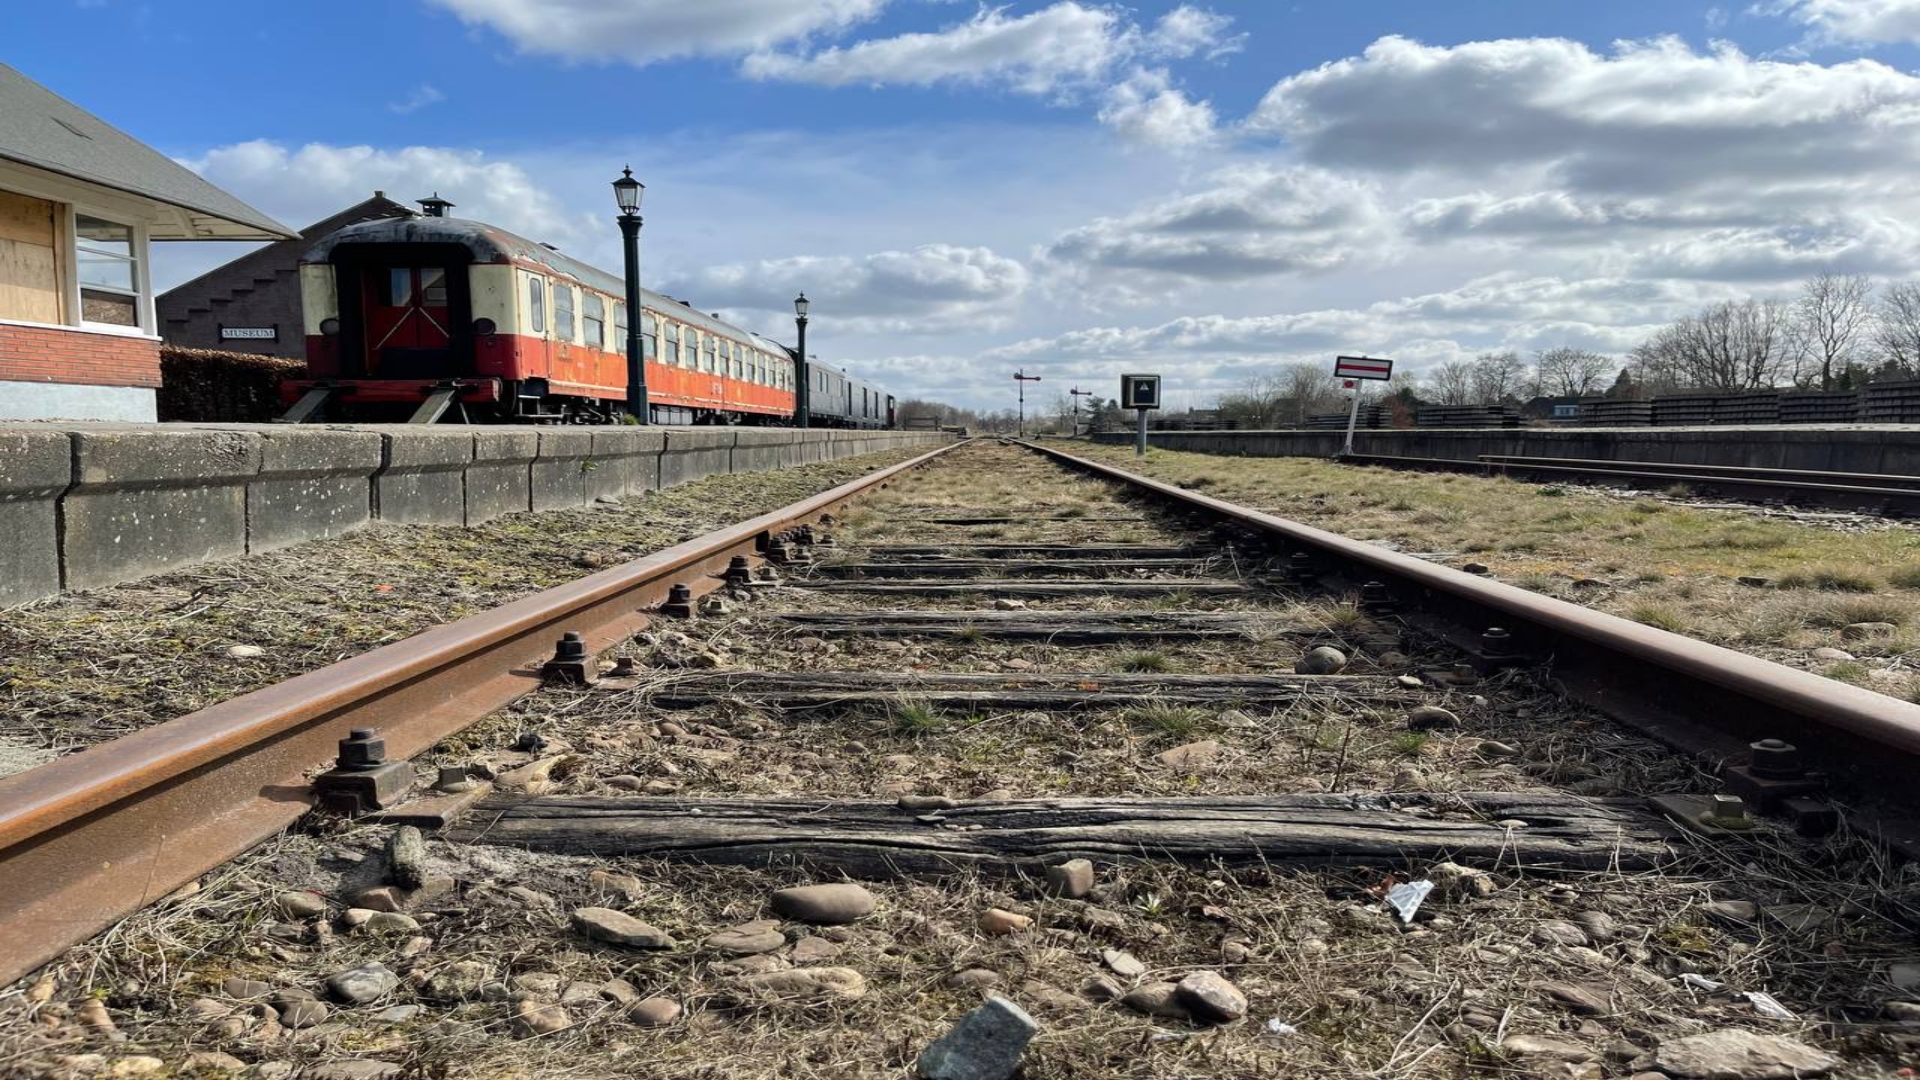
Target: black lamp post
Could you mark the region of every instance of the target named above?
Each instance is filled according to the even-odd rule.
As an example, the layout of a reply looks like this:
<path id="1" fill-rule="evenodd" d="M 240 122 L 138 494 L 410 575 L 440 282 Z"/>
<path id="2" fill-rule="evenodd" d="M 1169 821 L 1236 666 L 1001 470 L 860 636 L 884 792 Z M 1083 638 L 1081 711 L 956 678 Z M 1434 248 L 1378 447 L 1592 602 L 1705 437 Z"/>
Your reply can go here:
<path id="1" fill-rule="evenodd" d="M 628 382 L 626 408 L 636 424 L 649 424 L 650 414 L 641 339 L 642 305 L 639 271 L 638 237 L 643 221 L 639 212 L 645 185 L 633 178 L 630 167 L 625 167 L 621 178 L 612 182 L 620 212 L 618 220 L 624 239 L 627 322 L 626 351 Z"/>
<path id="2" fill-rule="evenodd" d="M 794 301 L 797 331 L 796 370 L 796 423 L 799 428 L 808 428 L 810 424 L 810 375 L 807 362 L 806 335 L 809 318 L 808 314 L 810 303 L 802 291 Z"/>

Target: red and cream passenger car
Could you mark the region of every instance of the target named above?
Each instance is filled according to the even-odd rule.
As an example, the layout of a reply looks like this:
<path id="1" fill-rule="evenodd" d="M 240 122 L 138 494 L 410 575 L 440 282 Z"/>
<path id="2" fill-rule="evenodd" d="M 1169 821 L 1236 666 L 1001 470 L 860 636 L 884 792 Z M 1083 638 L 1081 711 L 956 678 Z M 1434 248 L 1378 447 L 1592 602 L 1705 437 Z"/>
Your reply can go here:
<path id="1" fill-rule="evenodd" d="M 310 251 L 300 266 L 309 378 L 284 382 L 281 394 L 290 405 L 316 387 L 330 390 L 326 408 L 361 415 L 403 419 L 436 393 L 450 391 L 454 418 L 589 422 L 617 420 L 625 403 L 627 314 L 622 279 L 484 222 L 427 216 L 366 222 L 334 232 Z M 652 422 L 666 424 L 732 423 L 787 424 L 795 407 L 793 356 L 784 346 L 658 293 L 644 292 L 641 331 Z"/>

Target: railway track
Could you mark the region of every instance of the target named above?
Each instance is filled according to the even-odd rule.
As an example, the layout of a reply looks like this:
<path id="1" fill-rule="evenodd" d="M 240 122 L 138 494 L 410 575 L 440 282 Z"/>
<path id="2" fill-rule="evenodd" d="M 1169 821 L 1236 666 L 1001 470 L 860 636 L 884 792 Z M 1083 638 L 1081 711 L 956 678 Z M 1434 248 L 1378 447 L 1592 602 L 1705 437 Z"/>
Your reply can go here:
<path id="1" fill-rule="evenodd" d="M 1882 474 L 1866 474 L 1814 469 L 1795 469 L 1509 455 L 1482 455 L 1474 459 L 1430 458 L 1367 454 L 1341 455 L 1342 462 L 1419 470 L 1464 471 L 1545 481 L 1557 480 L 1625 484 L 1652 489 L 1683 488 L 1699 495 L 1724 497 L 1773 505 L 1815 506 L 1887 517 L 1910 517 L 1920 514 L 1920 477 Z"/>
<path id="2" fill-rule="evenodd" d="M 1879 866 L 1886 850 L 1914 847 L 1902 785 L 1920 748 L 1920 708 L 1143 479 L 1051 449 L 974 443 L 937 452 L 747 523 L 0 782 L 0 986 L 49 967 L 72 976 L 66 950 L 286 829 L 316 802 L 313 774 L 353 730 L 374 729 L 397 765 L 348 771 L 323 800 L 377 791 L 377 826 L 309 822 L 274 865 L 281 897 L 311 889 L 322 911 L 295 915 L 271 891 L 248 904 L 268 914 L 271 961 L 217 930 L 166 977 L 217 997 L 213 974 L 272 962 L 284 982 L 374 950 L 410 979 L 399 988 L 481 1033 L 576 1039 L 591 1054 L 636 1019 L 618 993 L 561 993 L 609 977 L 656 999 L 751 1012 L 754 981 L 785 970 L 852 970 L 862 993 L 788 987 L 850 1010 L 809 1061 L 837 1040 L 851 1076 L 898 1056 L 935 1022 L 920 995 L 958 1000 L 988 979 L 1086 1041 L 1052 1047 L 1036 1076 L 1129 1073 L 1137 1010 L 1094 1004 L 1200 968 L 1225 967 L 1261 1009 L 1309 1010 L 1289 983 L 1347 955 L 1347 934 L 1437 959 L 1480 933 L 1462 882 L 1507 880 L 1484 925 L 1551 923 L 1542 970 L 1567 974 L 1542 999 L 1532 978 L 1491 977 L 1512 1000 L 1496 1024 L 1454 988 L 1423 1057 L 1581 1062 L 1579 1053 L 1504 1039 L 1510 1019 L 1549 1022 L 1599 1062 L 1602 1034 L 1634 1041 L 1611 1017 L 1674 1007 L 1673 991 L 1619 982 L 1637 964 L 1657 981 L 1677 977 L 1678 926 L 1713 942 L 1726 928 L 1696 915 L 1717 876 L 1752 860 Z M 1884 1055 L 1890 1036 L 1858 1020 L 1889 988 L 1834 983 L 1834 953 L 1798 939 L 1775 949 L 1772 988 L 1828 1022 L 1854 1024 L 1855 1051 Z M 883 883 L 864 976 L 860 934 L 742 925 L 774 887 L 844 878 Z M 1365 945 L 1378 1012 L 1340 996 L 1331 1014 L 1380 1032 L 1353 1041 L 1374 1068 L 1393 1065 L 1443 1002 L 1413 1006 L 1375 945 Z M 706 944 L 654 953 L 580 945 L 581 922 L 544 914 L 614 892 L 616 903 Z M 767 1053 L 784 1022 L 689 1027 L 690 1072 Z M 407 821 L 435 828 L 433 888 L 381 879 L 387 828 Z M 1301 1065 L 1255 1025 L 1218 1060 L 1147 1065 L 1154 1076 Z M 1863 972 L 1885 968 L 1914 913 L 1896 899 L 1846 940 Z M 1382 892 L 1453 867 L 1419 923 L 1379 914 Z M 376 904 L 398 908 L 424 937 L 380 945 L 357 934 Z M 207 1022 L 155 1007 L 150 1038 L 183 1046 Z M 462 964 L 488 969 L 507 993 L 453 992 L 435 981 Z M 1720 766 L 1760 819 L 1737 820 L 1709 774 Z M 1600 979 L 1623 987 L 1598 1011 L 1562 992 Z M 1775 895 L 1837 898 L 1846 890 L 1818 874 Z M 391 1049 L 421 1070 L 478 1050 Z M 262 1018 L 225 1038 L 232 1049 L 262 1054 Z M 951 942 L 954 920 L 991 906 L 974 941 Z M 491 954 L 507 907 L 527 940 Z M 1074 858 L 1090 859 L 1101 883 L 1065 883 Z M 1169 909 L 1159 889 L 1216 896 Z M 512 864 L 533 887 L 489 884 Z M 1153 958 L 1145 976 L 1103 953 Z M 1700 1016 L 1745 1024 L 1723 1000 Z M 1675 921 L 1619 934 L 1658 911 Z M 1193 1018 L 1166 1004 L 1156 1023 Z"/>

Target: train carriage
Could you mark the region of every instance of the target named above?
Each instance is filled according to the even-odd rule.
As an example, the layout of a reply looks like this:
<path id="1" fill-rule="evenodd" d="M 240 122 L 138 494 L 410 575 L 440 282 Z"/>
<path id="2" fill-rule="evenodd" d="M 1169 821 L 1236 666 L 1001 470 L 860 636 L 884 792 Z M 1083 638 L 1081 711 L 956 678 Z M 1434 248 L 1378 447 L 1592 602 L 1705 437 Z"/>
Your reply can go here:
<path id="1" fill-rule="evenodd" d="M 332 234 L 309 251 L 300 268 L 310 377 L 282 384 L 292 419 L 308 419 L 324 410 L 390 419 L 484 419 L 589 423 L 616 420 L 625 409 L 627 317 L 623 280 L 548 247 L 480 222 L 433 215 L 359 223 Z M 652 422 L 671 424 L 787 424 L 793 420 L 796 396 L 794 355 L 778 343 L 657 292 L 643 291 L 640 329 Z M 833 369 L 815 369 L 832 374 L 834 396 L 814 412 L 820 426 L 883 426 L 884 406 L 874 407 L 879 391 Z"/>

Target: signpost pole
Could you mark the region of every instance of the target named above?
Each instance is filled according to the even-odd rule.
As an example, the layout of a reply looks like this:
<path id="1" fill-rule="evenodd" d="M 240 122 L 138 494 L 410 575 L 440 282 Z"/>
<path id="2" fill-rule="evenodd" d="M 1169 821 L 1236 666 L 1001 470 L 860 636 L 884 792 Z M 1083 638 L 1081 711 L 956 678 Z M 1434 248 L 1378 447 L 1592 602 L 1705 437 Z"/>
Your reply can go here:
<path id="1" fill-rule="evenodd" d="M 1347 426 L 1343 456 L 1351 456 L 1354 449 L 1354 437 L 1357 424 L 1357 417 L 1361 394 L 1359 380 L 1349 380 L 1348 384 L 1353 390 L 1349 421 Z"/>
<path id="2" fill-rule="evenodd" d="M 1136 457 L 1145 457 L 1147 448 L 1147 417 L 1148 409 L 1140 407 L 1137 411 L 1136 436 Z"/>

